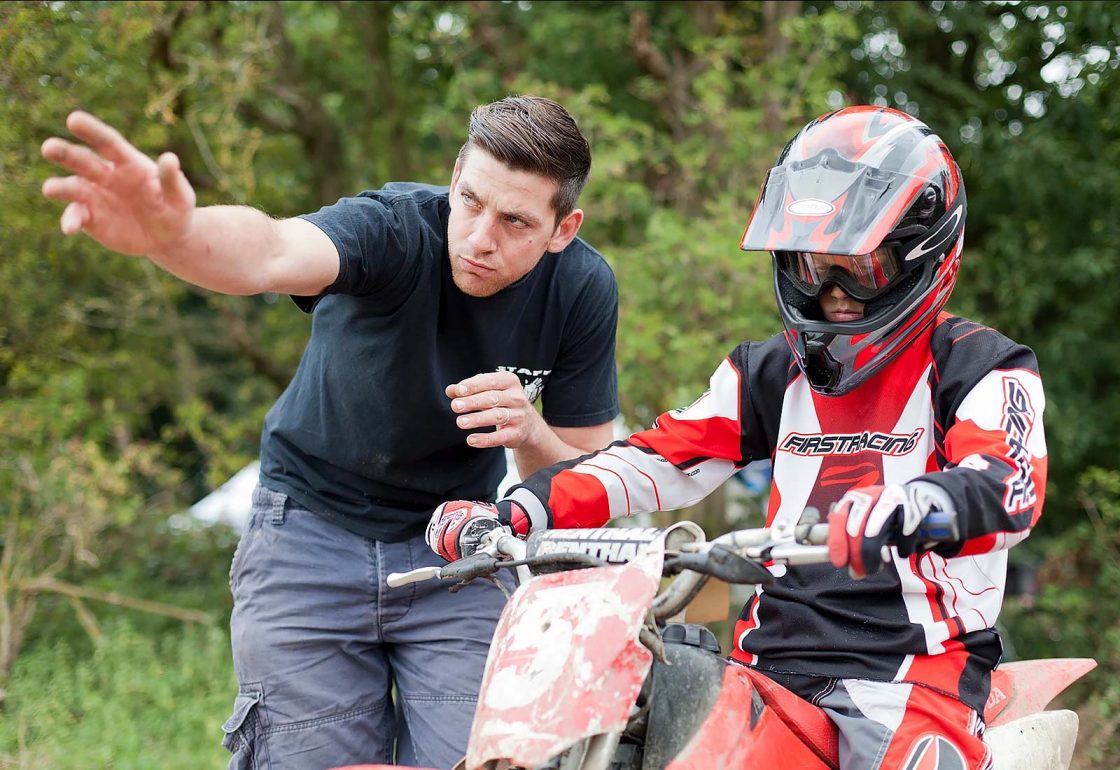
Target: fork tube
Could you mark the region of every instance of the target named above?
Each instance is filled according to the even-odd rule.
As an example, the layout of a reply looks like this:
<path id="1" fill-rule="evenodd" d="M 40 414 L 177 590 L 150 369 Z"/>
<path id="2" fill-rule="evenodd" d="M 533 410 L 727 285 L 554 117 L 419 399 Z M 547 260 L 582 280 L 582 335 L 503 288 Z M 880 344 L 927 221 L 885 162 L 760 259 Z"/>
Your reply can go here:
<path id="1" fill-rule="evenodd" d="M 617 747 L 621 736 L 621 731 L 614 731 L 593 736 L 589 739 L 583 763 L 580 766 L 580 770 L 607 770 Z"/>

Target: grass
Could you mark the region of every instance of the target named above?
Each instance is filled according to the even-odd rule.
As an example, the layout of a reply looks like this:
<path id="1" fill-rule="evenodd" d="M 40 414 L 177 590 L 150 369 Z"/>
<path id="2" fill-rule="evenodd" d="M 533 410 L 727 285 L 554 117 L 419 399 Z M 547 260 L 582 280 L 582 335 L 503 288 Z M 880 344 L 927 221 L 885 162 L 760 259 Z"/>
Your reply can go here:
<path id="1" fill-rule="evenodd" d="M 7 690 L 7 700 L 0 715 L 0 768 L 26 770 L 189 770 L 224 767 L 230 755 L 221 747 L 221 725 L 229 713 L 237 689 L 230 658 L 228 633 L 223 628 L 186 625 L 145 636 L 123 621 L 106 628 L 104 637 L 94 646 L 67 641 L 37 645 L 19 657 Z"/>

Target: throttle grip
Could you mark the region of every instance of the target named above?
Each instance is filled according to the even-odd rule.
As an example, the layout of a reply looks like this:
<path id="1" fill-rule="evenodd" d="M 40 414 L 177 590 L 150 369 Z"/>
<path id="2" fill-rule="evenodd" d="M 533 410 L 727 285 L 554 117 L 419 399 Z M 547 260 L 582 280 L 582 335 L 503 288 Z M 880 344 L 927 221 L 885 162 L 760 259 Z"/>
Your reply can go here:
<path id="1" fill-rule="evenodd" d="M 931 543 L 954 542 L 959 540 L 959 529 L 957 516 L 955 512 L 934 510 L 927 514 L 919 524 L 914 536 L 920 543 Z"/>

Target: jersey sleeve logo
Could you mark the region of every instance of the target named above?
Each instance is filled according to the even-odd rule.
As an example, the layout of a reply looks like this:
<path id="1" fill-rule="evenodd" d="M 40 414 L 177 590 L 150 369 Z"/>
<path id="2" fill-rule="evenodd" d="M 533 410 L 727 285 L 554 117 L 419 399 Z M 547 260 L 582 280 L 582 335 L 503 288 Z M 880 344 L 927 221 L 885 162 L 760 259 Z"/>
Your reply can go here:
<path id="1" fill-rule="evenodd" d="M 1003 382 L 1004 390 L 1003 427 L 1006 432 L 1010 459 L 1015 469 L 1007 480 L 1004 501 L 1005 511 L 1015 513 L 1031 508 L 1036 502 L 1036 490 L 1033 475 L 1033 458 L 1026 442 L 1035 421 L 1035 413 L 1026 390 L 1016 378 L 1004 377 Z"/>

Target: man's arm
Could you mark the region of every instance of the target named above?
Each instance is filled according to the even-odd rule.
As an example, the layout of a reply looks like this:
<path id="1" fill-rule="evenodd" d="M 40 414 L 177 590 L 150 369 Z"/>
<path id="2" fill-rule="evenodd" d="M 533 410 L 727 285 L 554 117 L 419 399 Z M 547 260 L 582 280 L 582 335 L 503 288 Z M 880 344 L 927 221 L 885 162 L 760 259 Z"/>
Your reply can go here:
<path id="1" fill-rule="evenodd" d="M 60 225 L 66 235 L 83 232 L 109 249 L 131 256 L 145 256 L 173 274 L 199 286 L 229 294 L 249 294 L 271 291 L 309 296 L 318 294 L 335 280 L 339 269 L 339 256 L 333 242 L 315 226 L 301 219 L 275 220 L 252 208 L 240 206 L 196 207 L 195 193 L 173 153 L 163 153 L 156 162 L 142 153 L 112 128 L 88 113 L 74 112 L 67 118 L 67 127 L 87 145 L 79 145 L 58 137 L 47 138 L 41 149 L 44 158 L 72 172 L 72 176 L 47 178 L 41 189 L 45 197 L 66 202 Z"/>
<path id="2" fill-rule="evenodd" d="M 301 296 L 316 296 L 335 280 L 339 271 L 340 259 L 336 246 L 320 228 L 308 221 L 298 218 L 276 220 L 253 208 L 242 206 L 212 206 L 195 209 L 191 228 L 177 244 L 159 252 L 145 255 L 152 261 L 169 272 L 193 284 L 226 294 L 244 295 L 271 292 Z"/>
<path id="3" fill-rule="evenodd" d="M 527 442 L 514 449 L 514 456 L 520 477 L 526 478 L 542 468 L 566 460 L 582 456 L 606 447 L 613 438 L 613 423 L 609 422 L 594 426 L 571 428 L 565 428 L 547 425 L 538 414 L 541 424 L 536 433 L 537 441 L 533 443 Z"/>

